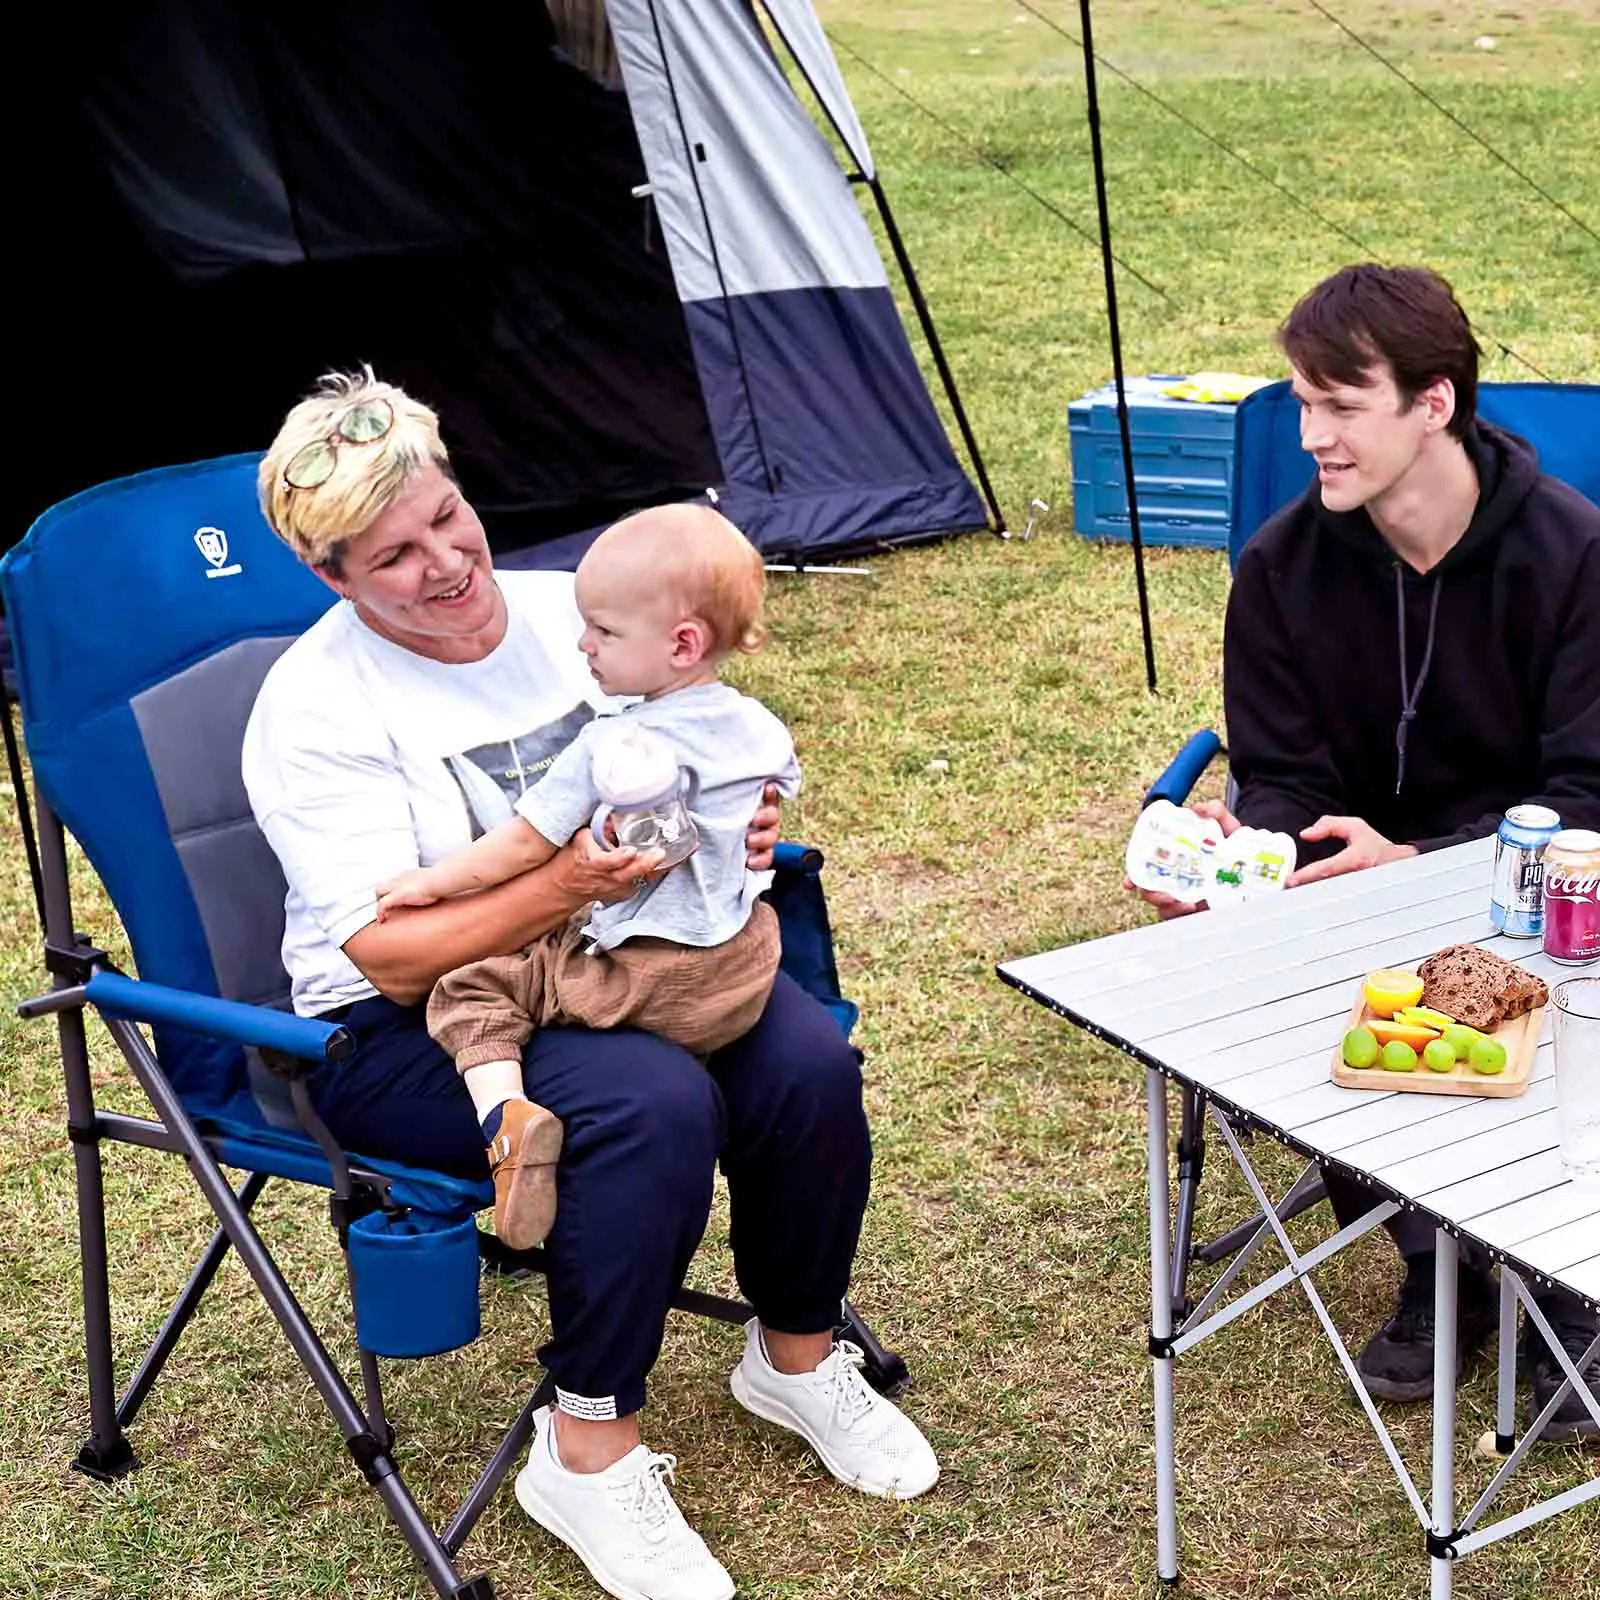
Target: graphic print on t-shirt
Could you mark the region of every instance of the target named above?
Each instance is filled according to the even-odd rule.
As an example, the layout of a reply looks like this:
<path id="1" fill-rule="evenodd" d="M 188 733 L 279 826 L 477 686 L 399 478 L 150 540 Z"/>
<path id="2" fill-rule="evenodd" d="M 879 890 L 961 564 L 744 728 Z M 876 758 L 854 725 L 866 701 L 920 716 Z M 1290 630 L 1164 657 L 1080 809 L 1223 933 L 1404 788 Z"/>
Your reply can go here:
<path id="1" fill-rule="evenodd" d="M 514 802 L 540 779 L 548 767 L 595 715 L 591 706 L 580 703 L 561 717 L 513 739 L 490 742 L 445 759 L 446 764 L 461 789 L 472 820 L 474 837 L 512 817 Z"/>

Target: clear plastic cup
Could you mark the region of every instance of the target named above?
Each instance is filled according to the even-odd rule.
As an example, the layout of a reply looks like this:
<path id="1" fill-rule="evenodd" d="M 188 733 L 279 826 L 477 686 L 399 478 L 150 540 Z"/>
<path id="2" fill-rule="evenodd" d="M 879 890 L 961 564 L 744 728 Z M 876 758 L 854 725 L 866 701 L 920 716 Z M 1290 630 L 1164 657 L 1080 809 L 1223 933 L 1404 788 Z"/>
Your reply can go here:
<path id="1" fill-rule="evenodd" d="M 1562 982 L 1553 990 L 1556 1093 L 1561 1161 L 1567 1176 L 1575 1182 L 1600 1186 L 1600 977 L 1585 977 Z"/>

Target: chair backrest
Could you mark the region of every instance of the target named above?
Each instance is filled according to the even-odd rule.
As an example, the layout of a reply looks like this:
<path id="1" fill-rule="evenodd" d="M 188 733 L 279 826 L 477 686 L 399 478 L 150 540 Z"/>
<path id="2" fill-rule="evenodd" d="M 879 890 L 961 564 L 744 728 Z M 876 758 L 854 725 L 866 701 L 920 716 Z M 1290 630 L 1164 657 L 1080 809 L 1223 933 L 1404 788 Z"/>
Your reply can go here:
<path id="1" fill-rule="evenodd" d="M 1271 514 L 1304 492 L 1312 477 L 1310 462 L 1299 443 L 1299 407 L 1286 380 L 1254 391 L 1235 412 L 1234 491 L 1230 506 L 1228 551 L 1231 565 L 1235 565 L 1245 542 Z M 1539 453 L 1542 470 L 1577 489 L 1593 502 L 1600 499 L 1600 384 L 1490 383 L 1480 385 L 1478 412 L 1483 419 L 1527 440 Z"/>
<path id="2" fill-rule="evenodd" d="M 49 510 L 0 564 L 0 591 L 10 614 L 25 732 L 38 790 L 82 847 L 118 909 L 141 977 L 178 988 L 258 1004 L 288 1004 L 288 983 L 281 961 L 286 883 L 251 813 L 239 770 L 243 731 L 263 677 L 282 651 L 334 601 L 330 592 L 273 534 L 258 511 L 253 454 L 150 472 L 100 485 Z M 245 1050 L 172 1030 L 157 1031 L 162 1064 L 190 1108 L 234 1122 L 294 1125 L 280 1087 Z M 856 1009 L 840 997 L 816 852 L 785 846 L 775 898 L 784 927 L 784 969 L 831 1008 L 848 1034 Z"/>
<path id="3" fill-rule="evenodd" d="M 37 787 L 89 858 L 121 915 L 141 977 L 177 987 L 257 1003 L 284 1003 L 288 988 L 281 964 L 284 881 L 250 813 L 238 767 L 243 729 L 262 677 L 279 653 L 334 601 L 330 592 L 269 530 L 256 503 L 254 454 L 159 470 L 111 482 L 74 497 L 44 513 L 0 565 L 0 585 L 10 622 L 25 732 Z M 179 1093 L 194 1108 L 247 1112 L 250 1071 L 244 1051 L 170 1031 L 159 1038 L 162 1060 Z"/>

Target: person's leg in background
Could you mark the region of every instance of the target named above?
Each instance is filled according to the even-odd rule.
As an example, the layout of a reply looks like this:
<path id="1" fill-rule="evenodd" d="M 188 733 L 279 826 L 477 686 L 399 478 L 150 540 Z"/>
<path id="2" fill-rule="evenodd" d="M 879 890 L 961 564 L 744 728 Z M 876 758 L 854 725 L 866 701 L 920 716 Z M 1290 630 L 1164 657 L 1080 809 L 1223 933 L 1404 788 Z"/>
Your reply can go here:
<path id="1" fill-rule="evenodd" d="M 863 1102 L 860 1058 L 826 1009 L 780 972 L 762 1018 L 750 1032 L 710 1058 L 707 1069 L 722 1091 L 729 1126 L 722 1164 L 730 1188 L 730 1236 L 739 1286 L 758 1314 L 747 1327 L 746 1352 L 729 1379 L 734 1395 L 747 1409 L 798 1434 L 814 1448 L 837 1478 L 869 1493 L 903 1499 L 924 1492 L 938 1479 L 938 1461 L 921 1432 L 892 1403 L 873 1392 L 860 1372 L 860 1351 L 832 1339 L 848 1287 L 870 1186 L 871 1146 Z"/>
<path id="2" fill-rule="evenodd" d="M 1403 1402 L 1427 1399 L 1433 1392 L 1435 1227 L 1431 1219 L 1415 1211 L 1404 1211 L 1383 1224 L 1400 1254 L 1405 1270 L 1392 1313 L 1359 1352 L 1355 1365 L 1368 1389 L 1377 1398 Z M 1457 1371 L 1494 1333 L 1498 1325 L 1498 1292 L 1486 1263 L 1462 1252 L 1458 1276 Z M 1326 1167 L 1323 1174 L 1331 1206 L 1341 1227 L 1351 1225 L 1381 1199 L 1376 1190 Z"/>
<path id="3" fill-rule="evenodd" d="M 1405 1264 L 1405 1274 L 1392 1315 L 1367 1343 L 1356 1361 L 1369 1390 L 1377 1397 L 1400 1401 L 1425 1399 L 1431 1395 L 1434 1340 L 1433 1310 L 1435 1247 L 1432 1219 L 1414 1211 L 1401 1213 L 1385 1224 Z M 1487 1260 L 1463 1248 L 1458 1284 L 1458 1367 L 1498 1329 L 1498 1294 Z M 1534 1297 L 1561 1344 L 1574 1361 L 1579 1363 L 1600 1331 L 1600 1320 L 1574 1297 L 1554 1289 Z M 1523 1356 L 1532 1380 L 1532 1416 L 1540 1413 L 1566 1379 L 1548 1345 L 1525 1320 L 1522 1335 Z M 1325 1167 L 1324 1176 L 1331 1205 L 1341 1226 L 1352 1224 L 1375 1204 L 1377 1191 Z M 1552 1440 L 1600 1437 L 1600 1428 L 1578 1394 L 1568 1392 L 1543 1435 Z M 1600 1353 L 1579 1369 L 1600 1395 L 1600 1357 Z"/>

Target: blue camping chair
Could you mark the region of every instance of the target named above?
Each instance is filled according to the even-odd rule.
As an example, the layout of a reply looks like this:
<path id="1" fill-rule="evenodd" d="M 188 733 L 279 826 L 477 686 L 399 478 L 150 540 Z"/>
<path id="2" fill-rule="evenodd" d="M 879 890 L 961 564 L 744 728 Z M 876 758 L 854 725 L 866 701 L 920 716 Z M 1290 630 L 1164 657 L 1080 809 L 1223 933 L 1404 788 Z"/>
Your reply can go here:
<path id="1" fill-rule="evenodd" d="M 1231 568 L 1236 566 L 1244 544 L 1269 516 L 1304 492 L 1312 478 L 1309 460 L 1299 443 L 1299 405 L 1287 380 L 1254 391 L 1236 409 L 1234 433 L 1234 484 L 1229 513 L 1228 549 Z M 1477 411 L 1484 420 L 1527 440 L 1537 449 L 1544 472 L 1573 486 L 1592 501 L 1600 501 L 1600 384 L 1481 383 Z"/>
<path id="2" fill-rule="evenodd" d="M 0 566 L 37 803 L 39 885 L 51 991 L 18 1007 L 22 1016 L 56 1015 L 77 1184 L 91 1431 L 74 1465 L 103 1481 L 138 1467 L 126 1434 L 231 1246 L 240 1256 L 339 1427 L 351 1455 L 420 1560 L 436 1593 L 457 1600 L 490 1600 L 488 1577 L 459 1577 L 453 1559 L 531 1435 L 535 1412 L 554 1392 L 546 1376 L 445 1528 L 438 1532 L 422 1517 L 395 1463 L 378 1358 L 432 1354 L 476 1337 L 480 1256 L 491 1271 L 539 1270 L 541 1251 L 512 1252 L 476 1228 L 475 1213 L 492 1204 L 492 1186 L 342 1151 L 313 1110 L 304 1078 L 314 1065 L 347 1059 L 354 1045 L 345 1029 L 290 1015 L 280 953 L 285 887 L 275 859 L 251 818 L 239 771 L 243 728 L 262 678 L 279 653 L 331 603 L 328 590 L 269 532 L 256 506 L 254 455 L 149 472 L 86 491 L 45 513 Z M 114 1388 L 101 1147 L 108 1140 L 169 1151 L 186 1160 L 220 1225 L 122 1396 Z M 331 1215 L 349 1276 L 362 1378 L 358 1400 L 249 1219 L 253 1205 L 273 1178 L 331 1191 Z M 816 850 L 780 845 L 774 899 L 782 922 L 784 970 L 828 1005 L 848 1035 L 857 1011 L 840 993 Z M 73 921 L 64 834 L 76 838 L 118 910 L 140 977 L 127 978 Z M 98 1110 L 89 1072 L 85 1013 L 98 1015 L 152 1106 L 150 1119 Z M 887 1393 L 904 1386 L 907 1372 L 844 1303 L 839 1329 L 866 1351 L 868 1377 Z M 683 1289 L 676 1306 L 735 1324 L 752 1314 L 741 1302 Z M 235 1190 L 221 1168 L 246 1174 Z"/>
<path id="3" fill-rule="evenodd" d="M 1230 505 L 1228 548 L 1230 568 L 1236 568 L 1245 542 L 1270 516 L 1306 491 L 1311 479 L 1310 459 L 1300 445 L 1300 407 L 1287 380 L 1254 391 L 1235 412 L 1233 493 Z M 1479 386 L 1478 413 L 1485 420 L 1525 439 L 1537 448 L 1543 471 L 1572 485 L 1591 500 L 1600 503 L 1600 384 L 1488 383 Z M 1174 1304 L 1188 1311 L 1187 1274 L 1191 1262 L 1213 1263 L 1237 1252 L 1262 1222 L 1257 1216 L 1203 1245 L 1193 1243 L 1193 1217 L 1204 1160 L 1204 1103 L 1196 1090 L 1185 1092 L 1177 1147 L 1179 1190 L 1172 1263 Z M 1193 734 L 1146 793 L 1144 805 L 1163 798 L 1181 806 L 1223 745 L 1216 732 L 1205 728 Z M 1322 1183 L 1314 1180 L 1289 1192 L 1278 1209 L 1281 1218 L 1293 1217 L 1326 1197 Z"/>

